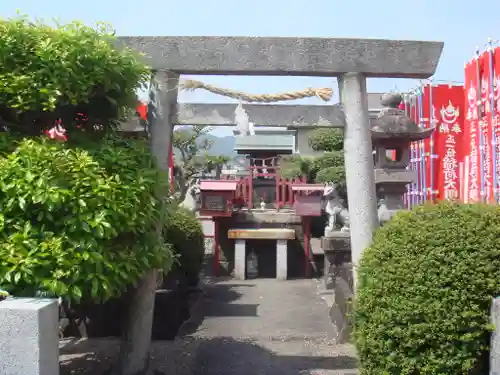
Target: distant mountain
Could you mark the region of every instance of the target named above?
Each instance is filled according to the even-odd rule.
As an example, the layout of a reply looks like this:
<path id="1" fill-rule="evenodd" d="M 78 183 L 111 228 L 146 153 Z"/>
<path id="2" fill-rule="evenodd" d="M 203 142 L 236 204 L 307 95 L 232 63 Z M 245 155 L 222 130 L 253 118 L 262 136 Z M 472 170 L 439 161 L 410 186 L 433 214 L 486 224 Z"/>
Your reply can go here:
<path id="1" fill-rule="evenodd" d="M 233 136 L 218 137 L 211 134 L 206 134 L 206 138 L 213 142 L 213 144 L 209 151 L 209 154 L 214 155 L 222 155 L 227 156 L 234 157 L 238 154 L 234 151 L 235 143 L 235 137 Z"/>
<path id="2" fill-rule="evenodd" d="M 235 140 L 234 136 L 229 136 L 219 137 L 212 134 L 208 134 L 199 140 L 207 139 L 213 143 L 207 154 L 216 156 L 220 155 L 227 156 L 233 158 L 239 155 L 234 151 L 235 144 Z M 174 150 L 174 154 L 178 156 L 178 150 Z"/>

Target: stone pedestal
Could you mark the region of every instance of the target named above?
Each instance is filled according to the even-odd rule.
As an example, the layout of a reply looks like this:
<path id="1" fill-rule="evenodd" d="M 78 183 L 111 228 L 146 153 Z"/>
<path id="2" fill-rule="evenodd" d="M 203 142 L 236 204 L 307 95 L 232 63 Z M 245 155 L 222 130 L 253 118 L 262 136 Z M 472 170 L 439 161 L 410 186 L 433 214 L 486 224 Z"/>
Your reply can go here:
<path id="1" fill-rule="evenodd" d="M 58 331 L 59 315 L 57 300 L 49 299 L 21 298 L 12 298 L 0 302 L 0 374 L 5 375 L 59 375 L 59 335 Z"/>
<path id="2" fill-rule="evenodd" d="M 234 274 L 234 278 L 238 280 L 245 280 L 246 276 L 246 241 L 243 239 L 236 239 L 235 241 Z"/>
<path id="3" fill-rule="evenodd" d="M 342 232 L 338 231 L 331 235 L 326 237 L 322 237 L 321 242 L 321 246 L 324 252 L 324 285 L 326 289 L 333 289 L 335 272 L 336 267 L 343 264 L 351 262 L 351 244 L 349 232 Z"/>
<path id="4" fill-rule="evenodd" d="M 250 229 L 230 229 L 228 232 L 228 239 L 235 239 L 235 256 L 234 277 L 239 280 L 244 280 L 246 271 L 246 245 L 245 240 L 248 239 L 256 240 L 261 239 L 270 240 L 268 239 L 276 240 L 277 245 L 276 249 L 277 253 L 276 268 L 276 278 L 280 280 L 287 280 L 287 241 L 295 239 L 295 230 L 288 228 L 252 228 Z"/>
<path id="5" fill-rule="evenodd" d="M 349 317 L 351 300 L 354 296 L 354 289 L 353 270 L 351 256 L 350 236 L 348 232 L 342 232 L 338 231 L 331 234 L 330 236 L 322 238 L 322 246 L 325 256 L 324 263 L 325 261 L 324 277 L 325 289 L 333 291 L 332 304 L 330 310 L 330 318 L 336 330 L 336 338 L 338 345 L 349 341 L 352 331 Z"/>
<path id="6" fill-rule="evenodd" d="M 281 239 L 277 241 L 277 245 L 276 252 L 277 250 L 276 272 L 276 278 L 279 280 L 287 280 L 287 240 Z"/>
<path id="7" fill-rule="evenodd" d="M 242 239 L 236 239 L 235 242 L 235 255 L 234 278 L 238 280 L 246 280 L 246 241 Z M 276 278 L 279 280 L 287 280 L 287 240 L 281 239 L 276 241 L 276 249 L 277 253 L 276 262 Z"/>

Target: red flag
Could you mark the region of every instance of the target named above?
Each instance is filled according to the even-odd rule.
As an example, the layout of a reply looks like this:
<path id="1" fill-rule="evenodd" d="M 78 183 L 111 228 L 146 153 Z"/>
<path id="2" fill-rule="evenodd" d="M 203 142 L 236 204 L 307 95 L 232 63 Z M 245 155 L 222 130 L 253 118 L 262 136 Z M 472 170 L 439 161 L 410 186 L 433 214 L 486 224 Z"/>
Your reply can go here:
<path id="1" fill-rule="evenodd" d="M 434 132 L 430 138 L 423 140 L 424 162 L 426 183 L 427 185 L 426 200 L 434 201 L 437 197 L 437 185 L 436 176 L 437 162 L 434 144 Z M 436 120 L 435 110 L 431 111 L 435 107 L 431 105 L 431 100 L 433 100 L 433 85 L 425 85 L 423 88 L 422 108 L 423 118 L 423 124 L 426 129 L 431 128 L 434 124 Z"/>
<path id="2" fill-rule="evenodd" d="M 409 207 L 411 208 L 413 205 L 421 203 L 423 200 L 422 182 L 421 175 L 422 171 L 421 164 L 421 151 L 420 147 L 419 142 L 412 142 L 410 145 L 410 168 L 416 172 L 416 179 L 409 187 Z M 418 102 L 418 96 L 413 95 L 409 99 L 409 104 L 407 108 L 406 107 L 407 114 L 416 124 L 420 123 L 419 109 Z"/>
<path id="3" fill-rule="evenodd" d="M 484 181 L 484 192 L 483 197 L 486 202 L 491 202 L 494 200 L 493 187 L 493 170 L 491 136 L 492 131 L 491 124 L 490 77 L 491 68 L 490 67 L 488 52 L 484 52 L 478 59 L 480 87 L 481 88 L 480 97 L 480 119 L 479 124 L 480 136 L 482 136 L 483 152 L 482 151 L 483 164 L 483 168 L 482 172 Z"/>
<path id="4" fill-rule="evenodd" d="M 473 201 L 478 201 L 480 198 L 481 180 L 479 166 L 479 132 L 478 95 L 477 91 L 478 83 L 476 61 L 474 60 L 466 64 L 465 69 L 465 78 L 464 93 L 467 112 L 464 121 L 464 139 L 463 144 L 465 155 L 465 168 L 464 175 L 466 187 L 465 188 L 465 202 Z"/>
<path id="5" fill-rule="evenodd" d="M 147 104 L 145 103 L 140 102 L 136 107 L 136 111 L 139 115 L 139 116 L 142 120 L 147 121 Z"/>
<path id="6" fill-rule="evenodd" d="M 435 174 L 437 197 L 439 200 L 450 199 L 459 199 L 460 195 L 459 164 L 461 157 L 462 150 L 461 146 L 463 131 L 464 91 L 463 86 L 440 85 L 433 87 L 432 104 L 436 114 L 437 126 L 434 142 L 435 154 L 437 154 Z"/>
<path id="7" fill-rule="evenodd" d="M 493 66 L 490 68 L 493 75 L 493 86 L 490 90 L 493 94 L 493 108 L 491 108 L 491 114 L 490 118 L 491 126 L 491 130 L 495 135 L 494 144 L 496 153 L 495 157 L 496 161 L 496 167 L 493 172 L 496 176 L 496 182 L 497 186 L 494 186 L 498 195 L 500 192 L 500 47 L 497 47 L 492 53 Z"/>

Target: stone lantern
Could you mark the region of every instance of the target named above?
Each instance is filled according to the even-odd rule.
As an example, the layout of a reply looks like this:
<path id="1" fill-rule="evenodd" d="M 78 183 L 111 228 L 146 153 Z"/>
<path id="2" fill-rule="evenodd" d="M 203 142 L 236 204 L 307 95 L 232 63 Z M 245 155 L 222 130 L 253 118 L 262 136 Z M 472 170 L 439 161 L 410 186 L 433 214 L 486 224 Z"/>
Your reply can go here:
<path id="1" fill-rule="evenodd" d="M 379 202 L 379 219 L 382 224 L 390 219 L 397 210 L 404 209 L 403 196 L 406 192 L 406 186 L 417 180 L 416 172 L 407 169 L 410 161 L 410 143 L 426 139 L 431 136 L 434 128 L 427 129 L 419 128 L 417 124 L 408 117 L 403 110 L 398 107 L 402 101 L 402 95 L 391 93 L 381 96 L 381 105 L 384 107 L 376 119 L 372 121 L 371 130 L 374 153 L 375 180 L 377 195 Z"/>

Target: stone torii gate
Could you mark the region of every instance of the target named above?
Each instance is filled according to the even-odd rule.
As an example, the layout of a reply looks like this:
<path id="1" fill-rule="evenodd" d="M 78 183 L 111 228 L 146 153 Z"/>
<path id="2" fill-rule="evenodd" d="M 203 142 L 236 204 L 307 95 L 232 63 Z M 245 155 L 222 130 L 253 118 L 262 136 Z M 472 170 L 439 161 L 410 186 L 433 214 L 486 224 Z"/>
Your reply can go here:
<path id="1" fill-rule="evenodd" d="M 345 119 L 344 135 L 346 174 L 350 222 L 352 260 L 354 271 L 364 249 L 370 244 L 374 229 L 378 226 L 371 137 L 369 123 L 366 83 L 366 77 L 411 78 L 424 79 L 434 75 L 444 44 L 439 42 L 364 39 L 249 37 L 118 37 L 118 44 L 143 52 L 145 61 L 155 72 L 151 83 L 148 113 L 152 153 L 156 156 L 160 168 L 168 171 L 168 157 L 177 110 L 177 95 L 180 74 L 276 76 L 315 76 L 338 77 L 340 96 Z M 139 284 L 132 304 L 133 310 L 129 311 L 129 324 L 135 319 L 130 335 L 121 355 L 129 358 L 124 373 L 139 372 L 145 365 L 149 343 L 156 281 L 156 272 L 152 271 Z"/>
<path id="2" fill-rule="evenodd" d="M 366 77 L 409 78 L 424 79 L 434 75 L 444 44 L 440 42 L 362 39 L 309 38 L 251 37 L 119 37 L 119 42 L 144 54 L 145 62 L 149 64 L 155 72 L 151 85 L 152 119 L 152 147 L 162 168 L 167 168 L 168 148 L 164 146 L 170 143 L 177 112 L 177 90 L 180 74 L 273 76 L 315 76 L 338 77 L 340 96 L 343 111 L 334 111 L 330 115 L 345 117 L 345 148 L 346 180 L 350 212 L 351 241 L 353 266 L 357 265 L 363 250 L 370 244 L 373 231 L 378 226 L 371 140 L 369 122 L 366 85 Z M 181 119 L 186 122 L 194 119 Z"/>

